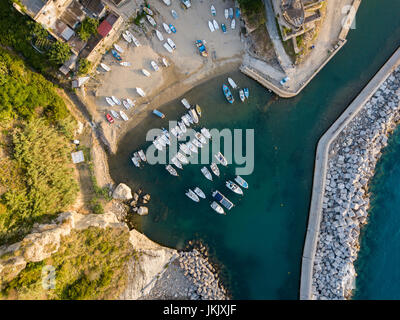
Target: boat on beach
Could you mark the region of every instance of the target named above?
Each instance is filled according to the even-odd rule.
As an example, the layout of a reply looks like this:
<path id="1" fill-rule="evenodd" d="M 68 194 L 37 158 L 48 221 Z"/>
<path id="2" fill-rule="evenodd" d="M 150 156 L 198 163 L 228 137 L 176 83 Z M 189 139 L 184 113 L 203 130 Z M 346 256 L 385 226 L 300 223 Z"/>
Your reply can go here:
<path id="1" fill-rule="evenodd" d="M 111 68 L 105 64 L 104 63 L 100 63 L 100 66 L 107 72 L 111 70 Z"/>
<path id="2" fill-rule="evenodd" d="M 248 184 L 242 177 L 238 176 L 235 177 L 235 182 L 236 182 L 242 187 L 246 189 L 248 189 Z"/>
<path id="3" fill-rule="evenodd" d="M 233 9 L 234 8 L 229 8 L 229 18 L 232 19 L 234 14 Z"/>
<path id="4" fill-rule="evenodd" d="M 171 0 L 163 0 L 164 3 L 168 6 L 172 5 L 171 4 Z"/>
<path id="5" fill-rule="evenodd" d="M 201 132 L 205 138 L 210 139 L 211 139 L 211 135 L 208 129 L 204 127 L 201 129 Z"/>
<path id="6" fill-rule="evenodd" d="M 201 116 L 201 109 L 199 105 L 197 103 L 195 107 L 197 113 L 200 118 Z"/>
<path id="7" fill-rule="evenodd" d="M 150 72 L 145 69 L 143 69 L 141 70 L 143 74 L 147 77 L 150 77 L 151 76 Z"/>
<path id="8" fill-rule="evenodd" d="M 176 157 L 177 156 L 175 156 L 171 158 L 171 161 L 177 168 L 182 169 L 183 169 L 182 165 L 178 160 Z"/>
<path id="9" fill-rule="evenodd" d="M 247 88 L 245 88 L 243 89 L 245 97 L 248 99 L 249 97 L 249 89 Z"/>
<path id="10" fill-rule="evenodd" d="M 147 158 L 143 150 L 142 149 L 138 151 L 138 154 L 140 158 L 143 162 L 147 162 Z"/>
<path id="11" fill-rule="evenodd" d="M 115 102 L 113 101 L 114 100 L 108 97 L 105 97 L 106 101 L 110 106 L 114 106 L 115 104 Z"/>
<path id="12" fill-rule="evenodd" d="M 191 106 L 190 105 L 187 99 L 185 98 L 184 97 L 181 101 L 181 102 L 185 107 L 186 109 L 190 109 Z"/>
<path id="13" fill-rule="evenodd" d="M 131 63 L 129 62 L 120 62 L 120 65 L 126 67 L 132 66 L 131 65 Z"/>
<path id="14" fill-rule="evenodd" d="M 208 21 L 208 25 L 211 32 L 214 32 L 215 30 L 214 26 L 212 22 L 213 21 Z"/>
<path id="15" fill-rule="evenodd" d="M 163 45 L 163 46 L 169 53 L 173 53 L 173 50 L 167 42 L 166 41 Z"/>
<path id="16" fill-rule="evenodd" d="M 177 19 L 179 17 L 176 11 L 175 10 L 171 10 L 171 14 L 174 19 Z"/>
<path id="17" fill-rule="evenodd" d="M 166 147 L 167 144 L 165 140 L 161 138 L 163 137 L 161 136 L 160 136 L 156 138 L 156 140 L 162 147 Z"/>
<path id="18" fill-rule="evenodd" d="M 199 121 L 199 119 L 195 110 L 194 109 L 190 109 L 189 112 L 190 115 L 193 120 L 193 121 L 196 125 Z"/>
<path id="19" fill-rule="evenodd" d="M 171 34 L 171 30 L 169 26 L 165 23 L 163 23 L 164 30 L 169 34 Z"/>
<path id="20" fill-rule="evenodd" d="M 129 30 L 126 30 L 125 33 L 127 36 L 131 38 L 136 47 L 139 47 L 141 44 L 140 43 L 133 35 Z"/>
<path id="21" fill-rule="evenodd" d="M 115 104 L 120 105 L 121 105 L 121 101 L 117 98 L 115 96 L 111 96 L 111 97 Z"/>
<path id="22" fill-rule="evenodd" d="M 110 110 L 111 113 L 114 118 L 119 119 L 120 119 L 120 118 L 119 114 L 115 111 L 114 110 Z"/>
<path id="23" fill-rule="evenodd" d="M 154 19 L 154 18 L 149 15 L 146 15 L 146 17 L 149 23 L 154 27 L 156 27 L 157 24 L 156 23 Z"/>
<path id="24" fill-rule="evenodd" d="M 215 211 L 220 214 L 226 215 L 225 211 L 224 210 L 217 202 L 213 201 L 210 206 L 211 206 L 211 208 Z"/>
<path id="25" fill-rule="evenodd" d="M 135 101 L 130 100 L 132 99 L 127 98 L 126 100 L 127 102 L 130 106 L 131 107 L 135 106 L 136 99 Z"/>
<path id="26" fill-rule="evenodd" d="M 125 38 L 123 39 L 129 43 L 132 43 L 132 38 L 125 33 L 122 33 L 122 37 Z"/>
<path id="27" fill-rule="evenodd" d="M 243 89 L 240 89 L 239 93 L 240 99 L 243 103 L 245 100 L 245 95 Z"/>
<path id="28" fill-rule="evenodd" d="M 162 34 L 159 30 L 156 29 L 155 32 L 157 37 L 160 41 L 164 41 L 164 38 Z"/>
<path id="29" fill-rule="evenodd" d="M 212 193 L 213 198 L 225 207 L 226 209 L 231 210 L 234 206 L 234 204 L 220 192 L 217 190 Z"/>
<path id="30" fill-rule="evenodd" d="M 217 162 L 220 162 L 223 166 L 227 166 L 228 164 L 228 163 L 226 159 L 221 152 L 218 152 L 218 153 L 213 156 L 219 161 Z"/>
<path id="31" fill-rule="evenodd" d="M 231 29 L 235 29 L 236 24 L 235 19 L 232 19 L 231 24 Z"/>
<path id="32" fill-rule="evenodd" d="M 159 71 L 159 68 L 156 62 L 152 60 L 151 63 L 151 65 L 154 70 L 155 71 Z"/>
<path id="33" fill-rule="evenodd" d="M 212 162 L 210 166 L 211 169 L 214 174 L 218 177 L 220 176 L 220 172 L 217 164 L 213 162 Z"/>
<path id="34" fill-rule="evenodd" d="M 127 110 L 131 108 L 131 105 L 127 102 L 129 101 L 123 100 L 122 102 L 124 106 L 126 109 Z"/>
<path id="35" fill-rule="evenodd" d="M 190 151 L 197 154 L 198 152 L 198 148 L 189 141 L 189 142 L 186 143 L 186 145 L 189 149 Z"/>
<path id="36" fill-rule="evenodd" d="M 205 166 L 201 168 L 201 171 L 206 178 L 211 181 L 213 180 L 212 176 L 210 172 L 207 168 L 207 166 L 206 168 Z"/>
<path id="37" fill-rule="evenodd" d="M 176 33 L 176 29 L 173 24 L 169 24 L 169 28 L 171 29 L 172 33 Z"/>
<path id="38" fill-rule="evenodd" d="M 121 110 L 120 112 L 119 110 L 119 112 L 121 116 L 124 121 L 128 121 L 129 119 L 127 115 Z"/>
<path id="39" fill-rule="evenodd" d="M 201 198 L 205 199 L 206 197 L 205 193 L 198 187 L 197 186 L 194 190 L 195 193 Z"/>
<path id="40" fill-rule="evenodd" d="M 145 95 L 145 92 L 141 89 L 142 88 L 136 87 L 136 90 L 138 94 L 142 97 L 146 96 Z"/>
<path id="41" fill-rule="evenodd" d="M 146 7 L 143 7 L 143 11 L 152 16 L 154 15 L 153 11 L 150 9 Z"/>
<path id="42" fill-rule="evenodd" d="M 235 12 L 236 10 L 236 17 L 239 18 L 240 18 L 241 13 L 239 8 L 237 6 Z"/>
<path id="43" fill-rule="evenodd" d="M 219 26 L 218 22 L 214 19 L 213 20 L 213 25 L 215 30 L 219 30 Z"/>
<path id="44" fill-rule="evenodd" d="M 167 41 L 169 45 L 172 49 L 172 50 L 176 50 L 176 46 L 172 39 L 168 38 L 167 37 Z"/>
<path id="45" fill-rule="evenodd" d="M 229 180 L 227 181 L 226 182 L 226 187 L 235 193 L 241 195 L 243 195 L 243 191 L 242 190 L 238 185 L 233 182 Z"/>
<path id="46" fill-rule="evenodd" d="M 164 114 L 156 109 L 154 109 L 153 111 L 153 115 L 154 114 L 159 117 L 162 118 L 166 117 L 165 116 Z"/>
<path id="47" fill-rule="evenodd" d="M 223 92 L 228 102 L 232 104 L 234 101 L 234 99 L 232 95 L 230 90 L 226 84 L 223 84 L 222 88 L 223 90 Z"/>
<path id="48" fill-rule="evenodd" d="M 170 66 L 169 65 L 168 62 L 166 58 L 162 58 L 163 65 L 166 67 Z"/>
<path id="49" fill-rule="evenodd" d="M 122 53 L 125 51 L 121 48 L 123 47 L 118 46 L 120 45 L 115 44 L 113 45 L 114 47 L 118 52 Z"/>
<path id="50" fill-rule="evenodd" d="M 121 57 L 116 50 L 112 49 L 111 52 L 114 57 L 117 61 L 122 61 L 122 58 Z"/>
<path id="51" fill-rule="evenodd" d="M 168 172 L 172 175 L 174 176 L 178 176 L 178 174 L 176 170 L 170 165 L 168 165 L 170 164 L 166 165 L 166 167 L 165 167 Z"/>
<path id="52" fill-rule="evenodd" d="M 200 54 L 204 57 L 208 57 L 208 52 L 204 44 L 205 43 L 205 40 L 203 44 L 203 41 L 201 40 L 196 40 L 195 43 L 198 49 Z"/>
<path id="53" fill-rule="evenodd" d="M 227 32 L 226 25 L 223 23 L 221 23 L 221 28 L 223 33 L 226 33 Z"/>
<path id="54" fill-rule="evenodd" d="M 210 7 L 212 16 L 216 16 L 216 10 L 214 6 L 215 5 L 211 5 L 211 9 Z"/>
<path id="55" fill-rule="evenodd" d="M 185 194 L 192 200 L 196 202 L 199 202 L 200 201 L 199 198 L 196 193 L 194 193 L 190 188 Z"/>
<path id="56" fill-rule="evenodd" d="M 225 19 L 228 19 L 229 17 L 229 10 L 227 9 L 225 9 L 224 12 Z"/>

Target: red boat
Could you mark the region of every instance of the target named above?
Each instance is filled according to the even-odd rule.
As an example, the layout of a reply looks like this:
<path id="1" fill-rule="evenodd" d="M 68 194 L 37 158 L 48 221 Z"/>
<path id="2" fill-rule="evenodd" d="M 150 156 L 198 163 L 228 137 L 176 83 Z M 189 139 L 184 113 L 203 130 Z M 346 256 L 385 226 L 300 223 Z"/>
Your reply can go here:
<path id="1" fill-rule="evenodd" d="M 110 124 L 111 122 L 111 124 L 115 122 L 114 121 L 113 117 L 109 114 L 107 112 L 106 117 Z"/>

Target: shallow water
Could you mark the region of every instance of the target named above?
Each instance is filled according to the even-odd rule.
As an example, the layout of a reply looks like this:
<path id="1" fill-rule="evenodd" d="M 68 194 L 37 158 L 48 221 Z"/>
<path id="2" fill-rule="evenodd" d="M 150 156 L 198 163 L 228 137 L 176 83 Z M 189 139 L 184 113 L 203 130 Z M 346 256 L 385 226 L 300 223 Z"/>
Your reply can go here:
<path id="1" fill-rule="evenodd" d="M 230 128 L 255 129 L 255 168 L 252 175 L 243 177 L 250 183 L 244 197 L 236 196 L 223 185 L 226 178 L 233 178 L 235 164 L 224 168 L 220 165 L 221 177 L 212 183 L 205 179 L 200 171 L 201 165 L 186 166 L 179 178 L 171 177 L 162 165 L 146 166 L 140 169 L 134 168 L 129 157 L 132 152 L 149 144 L 145 142 L 145 134 L 150 128 L 167 126 L 167 120 L 150 117 L 130 132 L 121 140 L 117 154 L 109 159 L 111 175 L 115 181 L 124 182 L 135 189 L 140 187 L 153 196 L 149 205 L 150 213 L 147 217 L 134 217 L 137 228 L 155 241 L 171 247 L 183 248 L 189 240 L 200 239 L 210 247 L 212 258 L 223 266 L 222 275 L 235 299 L 297 299 L 298 295 L 302 252 L 308 216 L 316 144 L 320 137 L 400 44 L 400 22 L 398 18 L 400 2 L 386 0 L 363 2 L 357 16 L 357 29 L 351 31 L 346 45 L 300 95 L 292 99 L 276 99 L 257 83 L 238 72 L 215 78 L 189 91 L 185 96 L 191 103 L 197 103 L 202 107 L 203 115 L 199 125 L 217 129 Z M 199 204 L 193 202 L 184 195 L 185 189 L 199 185 L 209 195 L 213 188 L 217 188 L 237 205 L 225 216 L 219 216 L 209 208 L 209 199 Z M 234 92 L 237 102 L 230 106 L 223 97 L 221 86 L 228 76 L 232 77 L 240 87 L 250 87 L 250 100 L 242 105 Z M 178 100 L 160 108 L 171 121 L 186 112 Z"/>

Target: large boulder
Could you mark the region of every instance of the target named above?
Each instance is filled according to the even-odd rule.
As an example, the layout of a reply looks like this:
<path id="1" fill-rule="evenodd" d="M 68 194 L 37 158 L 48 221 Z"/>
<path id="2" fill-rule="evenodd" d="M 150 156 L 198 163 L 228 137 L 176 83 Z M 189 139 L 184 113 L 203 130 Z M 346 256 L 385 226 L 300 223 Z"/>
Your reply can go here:
<path id="1" fill-rule="evenodd" d="M 113 193 L 113 198 L 119 200 L 129 200 L 133 198 L 131 190 L 128 186 L 122 183 L 120 183 L 116 188 Z"/>

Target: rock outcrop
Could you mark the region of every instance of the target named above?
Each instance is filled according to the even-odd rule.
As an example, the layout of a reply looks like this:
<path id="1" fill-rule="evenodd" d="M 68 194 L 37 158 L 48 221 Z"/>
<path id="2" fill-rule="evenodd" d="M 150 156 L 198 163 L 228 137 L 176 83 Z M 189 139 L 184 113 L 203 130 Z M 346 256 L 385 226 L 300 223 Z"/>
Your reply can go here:
<path id="1" fill-rule="evenodd" d="M 119 200 L 123 200 L 123 201 L 132 199 L 133 198 L 131 190 L 126 184 L 120 183 L 116 188 L 113 193 L 113 198 Z"/>

